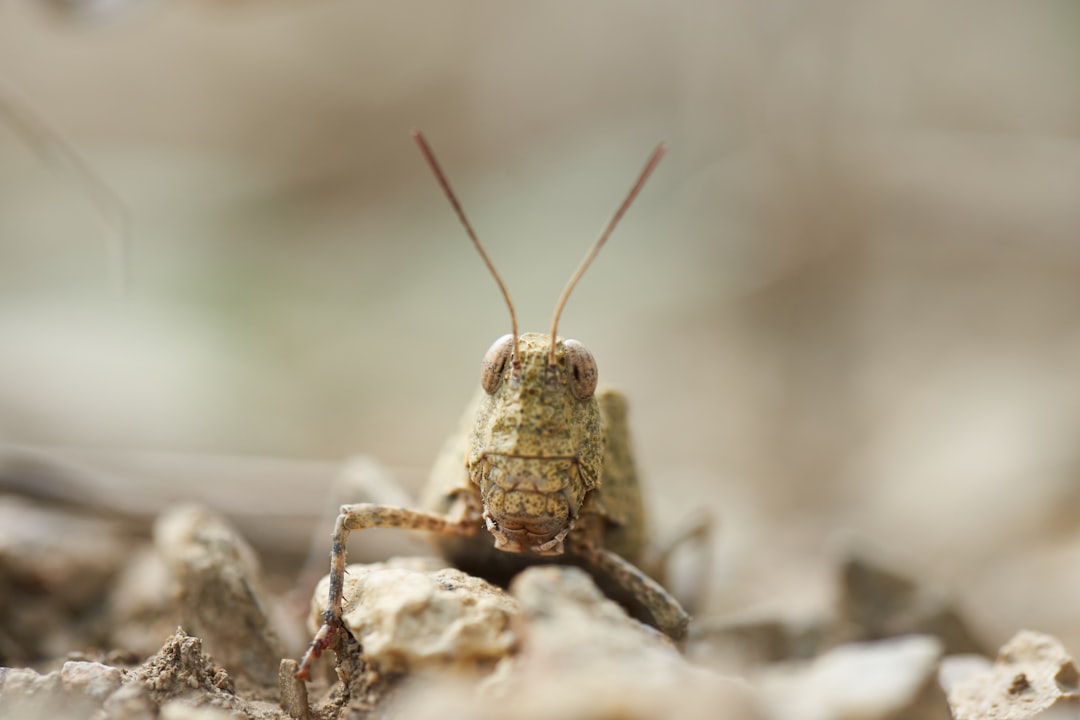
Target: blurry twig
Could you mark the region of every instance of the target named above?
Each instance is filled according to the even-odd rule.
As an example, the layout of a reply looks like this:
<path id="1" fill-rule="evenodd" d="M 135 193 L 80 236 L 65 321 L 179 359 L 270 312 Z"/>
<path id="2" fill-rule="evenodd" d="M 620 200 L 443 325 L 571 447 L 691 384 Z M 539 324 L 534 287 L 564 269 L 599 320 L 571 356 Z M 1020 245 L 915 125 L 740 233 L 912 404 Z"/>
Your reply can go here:
<path id="1" fill-rule="evenodd" d="M 105 245 L 111 282 L 124 298 L 129 294 L 131 281 L 130 255 L 131 251 L 131 221 L 127 206 L 106 182 L 90 166 L 66 140 L 60 132 L 48 124 L 44 117 L 11 87 L 0 84 L 0 117 L 26 144 L 36 152 L 45 164 L 55 170 L 59 176 L 69 181 L 91 201 L 98 213 L 105 235 Z"/>

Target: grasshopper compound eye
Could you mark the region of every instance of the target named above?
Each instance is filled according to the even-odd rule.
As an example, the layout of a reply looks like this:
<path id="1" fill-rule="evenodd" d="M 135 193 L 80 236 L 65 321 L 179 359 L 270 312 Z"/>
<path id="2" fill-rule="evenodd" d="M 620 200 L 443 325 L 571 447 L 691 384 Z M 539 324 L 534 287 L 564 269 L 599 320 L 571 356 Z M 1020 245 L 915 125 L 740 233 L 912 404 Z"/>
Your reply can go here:
<path id="1" fill-rule="evenodd" d="M 513 334 L 506 334 L 495 341 L 485 354 L 482 361 L 481 376 L 481 384 L 485 392 L 490 395 L 494 394 L 500 385 L 504 370 L 511 358 L 514 348 L 515 340 Z"/>
<path id="2" fill-rule="evenodd" d="M 576 398 L 583 400 L 588 399 L 594 394 L 598 381 L 598 371 L 595 359 L 591 352 L 581 343 L 575 340 L 564 340 L 563 345 L 563 353 L 569 386 Z"/>

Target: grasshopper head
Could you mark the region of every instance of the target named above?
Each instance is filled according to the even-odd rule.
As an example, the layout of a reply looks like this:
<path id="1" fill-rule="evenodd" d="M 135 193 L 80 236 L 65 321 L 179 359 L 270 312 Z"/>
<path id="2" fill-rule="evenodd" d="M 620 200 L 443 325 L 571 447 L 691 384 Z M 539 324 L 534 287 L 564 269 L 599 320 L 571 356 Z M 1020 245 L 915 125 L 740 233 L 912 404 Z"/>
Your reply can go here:
<path id="1" fill-rule="evenodd" d="M 485 356 L 481 375 L 484 392 L 471 437 L 467 463 L 471 481 L 480 487 L 486 524 L 496 540 L 496 547 L 506 551 L 550 555 L 562 554 L 564 538 L 574 524 L 587 493 L 598 485 L 603 455 L 604 437 L 599 406 L 594 394 L 597 380 L 596 364 L 590 352 L 578 341 L 557 339 L 553 345 L 549 334 L 525 333 L 518 338 L 519 356 L 515 364 L 513 338 L 509 334 L 496 341 Z"/>

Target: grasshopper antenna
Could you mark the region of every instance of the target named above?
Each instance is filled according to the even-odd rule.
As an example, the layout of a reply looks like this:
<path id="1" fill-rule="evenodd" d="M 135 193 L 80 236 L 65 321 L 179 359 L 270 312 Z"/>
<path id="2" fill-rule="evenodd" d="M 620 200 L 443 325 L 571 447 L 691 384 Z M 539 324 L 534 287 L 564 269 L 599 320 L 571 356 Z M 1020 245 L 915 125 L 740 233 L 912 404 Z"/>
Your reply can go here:
<path id="1" fill-rule="evenodd" d="M 504 283 L 477 237 L 447 179 L 422 133 L 417 129 L 413 129 L 412 136 L 416 142 L 471 240 L 496 282 L 508 307 L 511 318 L 513 345 L 513 353 L 512 364 L 515 369 L 520 368 L 520 357 L 518 344 L 519 338 L 518 327 L 515 309 Z"/>
<path id="2" fill-rule="evenodd" d="M 551 340 L 548 356 L 549 365 L 554 365 L 556 360 L 555 355 L 557 328 L 561 314 L 572 291 L 609 237 L 615 227 L 639 193 L 646 181 L 667 151 L 666 143 L 662 142 L 655 148 L 635 183 L 622 203 L 599 237 L 569 280 L 558 301 L 555 310 L 550 334 Z"/>
<path id="3" fill-rule="evenodd" d="M 0 114 L 10 128 L 50 166 L 67 176 L 90 201 L 98 212 L 105 234 L 105 244 L 112 283 L 122 297 L 127 297 L 130 290 L 131 223 L 127 207 L 123 201 L 65 139 L 61 133 L 50 125 L 26 100 L 16 95 L 10 87 L 0 86 Z"/>

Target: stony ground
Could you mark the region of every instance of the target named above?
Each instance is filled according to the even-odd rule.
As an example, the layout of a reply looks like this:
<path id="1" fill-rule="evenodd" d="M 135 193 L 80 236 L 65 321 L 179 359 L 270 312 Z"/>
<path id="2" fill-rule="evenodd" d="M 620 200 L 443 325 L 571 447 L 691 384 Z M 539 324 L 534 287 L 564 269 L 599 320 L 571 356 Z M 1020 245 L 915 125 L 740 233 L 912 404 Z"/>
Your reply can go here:
<path id="1" fill-rule="evenodd" d="M 185 720 L 266 719 L 502 717 L 647 718 L 673 717 L 790 719 L 865 718 L 1072 718 L 1080 698 L 1080 674 L 1066 649 L 1054 637 L 1023 631 L 998 651 L 973 633 L 945 594 L 881 565 L 867 552 L 853 545 L 838 571 L 837 602 L 830 613 L 798 623 L 764 615 L 696 618 L 687 647 L 682 650 L 602 596 L 585 572 L 542 566 L 523 573 L 505 591 L 423 556 L 349 567 L 344 620 L 350 631 L 330 654 L 318 664 L 310 685 L 295 680 L 297 641 L 312 627 L 324 604 L 325 578 L 308 608 L 281 578 L 265 577 L 256 552 L 224 517 L 200 506 L 175 506 L 157 518 L 150 538 L 122 519 L 100 517 L 10 493 L 0 499 L 0 719 Z"/>

